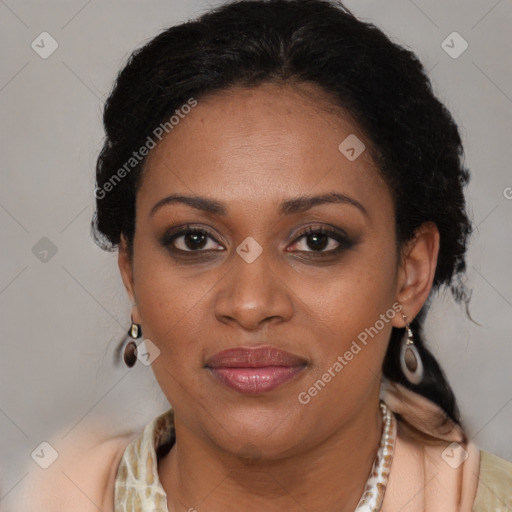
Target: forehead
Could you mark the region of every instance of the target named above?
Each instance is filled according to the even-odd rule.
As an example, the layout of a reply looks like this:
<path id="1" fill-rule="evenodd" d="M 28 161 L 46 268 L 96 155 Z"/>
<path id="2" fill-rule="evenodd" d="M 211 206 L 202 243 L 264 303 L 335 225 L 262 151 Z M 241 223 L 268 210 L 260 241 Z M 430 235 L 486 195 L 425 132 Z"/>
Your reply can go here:
<path id="1" fill-rule="evenodd" d="M 355 195 L 382 194 L 384 183 L 368 151 L 369 143 L 351 117 L 341 109 L 333 106 L 316 86 L 310 84 L 288 85 L 265 84 L 251 89 L 231 89 L 197 100 L 197 105 L 179 121 L 148 156 L 140 190 L 141 202 L 157 201 L 165 195 L 178 192 L 216 197 L 228 202 L 259 202 L 303 194 L 338 189 L 342 192 Z M 347 157 L 354 154 L 345 152 L 354 144 L 357 151 L 366 148 L 356 159 Z"/>

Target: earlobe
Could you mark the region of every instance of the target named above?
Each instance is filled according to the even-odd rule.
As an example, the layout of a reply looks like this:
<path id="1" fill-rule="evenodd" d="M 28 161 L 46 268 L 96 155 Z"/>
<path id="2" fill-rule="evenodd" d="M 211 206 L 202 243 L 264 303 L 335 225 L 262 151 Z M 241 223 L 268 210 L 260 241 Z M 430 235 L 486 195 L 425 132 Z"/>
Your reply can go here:
<path id="1" fill-rule="evenodd" d="M 402 306 L 408 317 L 412 319 L 418 314 L 430 294 L 437 264 L 440 240 L 439 232 L 436 225 L 430 221 L 421 225 L 413 239 L 407 243 L 402 252 L 402 259 L 398 275 L 398 283 L 397 300 Z M 401 317 L 395 320 L 400 324 L 395 327 L 403 327 Z"/>

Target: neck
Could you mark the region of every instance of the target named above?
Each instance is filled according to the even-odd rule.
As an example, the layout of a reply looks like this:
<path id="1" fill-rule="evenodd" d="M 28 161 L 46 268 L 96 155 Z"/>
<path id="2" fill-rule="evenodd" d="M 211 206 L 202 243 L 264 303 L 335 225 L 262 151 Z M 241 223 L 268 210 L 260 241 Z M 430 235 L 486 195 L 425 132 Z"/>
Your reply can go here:
<path id="1" fill-rule="evenodd" d="M 176 416 L 176 444 L 159 463 L 159 477 L 168 499 L 169 512 L 188 511 L 206 509 L 210 512 L 219 512 L 235 508 L 251 512 L 264 510 L 268 512 L 280 511 L 301 512 L 305 510 L 321 510 L 325 512 L 353 512 L 363 492 L 379 446 L 383 427 L 378 395 L 366 404 L 352 421 L 307 452 L 301 452 L 284 460 L 272 461 L 259 460 L 248 462 L 222 452 L 215 447 L 183 428 Z"/>

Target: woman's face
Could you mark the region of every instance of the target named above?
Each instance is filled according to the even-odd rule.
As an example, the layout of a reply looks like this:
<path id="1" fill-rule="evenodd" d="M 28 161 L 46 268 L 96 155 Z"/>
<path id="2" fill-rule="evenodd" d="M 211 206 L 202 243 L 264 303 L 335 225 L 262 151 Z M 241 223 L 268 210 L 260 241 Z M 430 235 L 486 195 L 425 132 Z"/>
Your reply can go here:
<path id="1" fill-rule="evenodd" d="M 143 335 L 161 350 L 152 365 L 157 380 L 174 409 L 177 425 L 235 455 L 251 445 L 262 457 L 280 457 L 319 444 L 352 419 L 378 395 L 383 360 L 392 326 L 403 326 L 396 295 L 401 284 L 397 254 L 395 249 L 394 210 L 389 189 L 376 171 L 366 149 L 357 157 L 364 139 L 357 127 L 339 114 L 322 109 L 323 103 L 306 99 L 319 96 L 312 85 L 285 87 L 267 84 L 256 88 L 232 91 L 200 100 L 149 155 L 136 206 L 136 226 L 132 268 L 124 250 L 119 253 L 122 276 L 137 304 L 133 311 L 135 321 L 142 324 Z M 292 355 L 284 357 L 269 350 L 250 352 L 255 347 L 273 347 Z M 171 195 L 195 198 L 194 203 L 177 200 L 161 201 Z M 214 358 L 220 351 L 242 348 Z"/>

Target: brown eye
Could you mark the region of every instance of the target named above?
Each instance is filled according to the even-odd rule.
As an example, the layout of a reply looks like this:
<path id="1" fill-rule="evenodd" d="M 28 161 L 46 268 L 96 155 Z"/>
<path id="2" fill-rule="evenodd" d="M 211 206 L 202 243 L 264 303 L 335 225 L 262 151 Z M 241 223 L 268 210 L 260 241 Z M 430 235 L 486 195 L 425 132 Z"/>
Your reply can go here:
<path id="1" fill-rule="evenodd" d="M 299 252 L 316 253 L 323 255 L 336 254 L 342 250 L 352 246 L 353 242 L 345 236 L 335 231 L 324 228 L 307 228 L 299 237 L 293 246 L 296 247 L 300 243 L 297 241 L 305 240 L 302 244 L 303 249 L 298 248 Z"/>
<path id="2" fill-rule="evenodd" d="M 203 229 L 188 227 L 177 232 L 172 232 L 164 236 L 161 242 L 163 245 L 171 250 L 178 252 L 196 252 L 218 250 L 219 246 L 217 242 L 209 232 Z M 211 240 L 216 243 L 209 242 Z M 224 248 L 220 246 L 222 250 Z"/>

